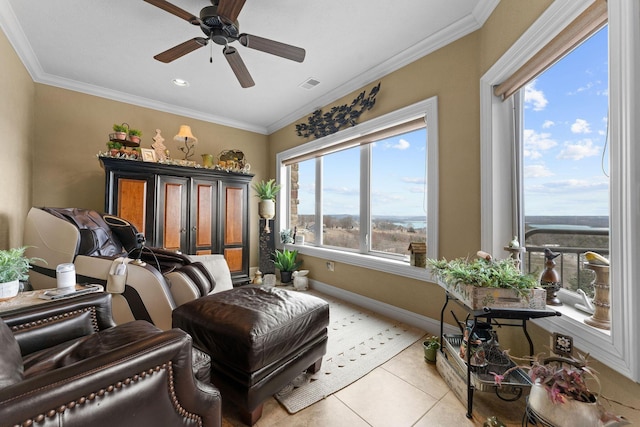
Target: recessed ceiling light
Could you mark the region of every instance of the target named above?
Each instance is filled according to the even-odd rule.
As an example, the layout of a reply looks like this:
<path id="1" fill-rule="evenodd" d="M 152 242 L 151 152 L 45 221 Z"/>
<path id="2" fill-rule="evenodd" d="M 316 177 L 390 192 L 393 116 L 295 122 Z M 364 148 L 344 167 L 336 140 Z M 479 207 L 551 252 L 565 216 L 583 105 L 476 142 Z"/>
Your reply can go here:
<path id="1" fill-rule="evenodd" d="M 189 82 L 185 80 L 177 78 L 176 78 L 172 80 L 173 84 L 180 87 L 187 87 L 189 86 Z"/>

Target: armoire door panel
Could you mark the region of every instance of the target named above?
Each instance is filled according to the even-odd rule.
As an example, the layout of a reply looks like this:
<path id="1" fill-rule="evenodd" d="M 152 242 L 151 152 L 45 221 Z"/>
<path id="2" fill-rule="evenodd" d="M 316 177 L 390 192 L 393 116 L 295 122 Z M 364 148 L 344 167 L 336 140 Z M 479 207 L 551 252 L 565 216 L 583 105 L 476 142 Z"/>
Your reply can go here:
<path id="1" fill-rule="evenodd" d="M 146 233 L 146 225 L 145 221 L 146 217 L 147 183 L 146 179 L 119 178 L 117 185 L 118 190 L 117 201 L 117 216 L 126 220 L 135 226 L 138 231 L 144 234 Z"/>
<path id="2" fill-rule="evenodd" d="M 196 247 L 208 246 L 212 246 L 213 242 L 212 240 L 213 220 L 214 216 L 213 211 L 213 193 L 214 189 L 212 184 L 197 184 L 196 187 L 197 196 L 196 233 Z"/>
<path id="3" fill-rule="evenodd" d="M 161 190 L 160 199 L 162 206 L 160 213 L 160 218 L 162 222 L 161 239 L 161 246 L 167 250 L 186 251 L 187 231 L 187 206 L 186 206 L 188 187 L 187 186 L 188 180 L 183 178 L 167 177 L 160 177 L 160 188 Z"/>
<path id="4" fill-rule="evenodd" d="M 225 192 L 225 203 L 226 205 L 224 231 L 224 245 L 241 245 L 243 241 L 243 221 L 244 199 L 244 188 L 240 187 L 226 187 Z"/>
<path id="5" fill-rule="evenodd" d="M 243 271 L 243 248 L 228 248 L 224 250 L 224 256 L 229 268 L 232 273 L 239 272 Z"/>

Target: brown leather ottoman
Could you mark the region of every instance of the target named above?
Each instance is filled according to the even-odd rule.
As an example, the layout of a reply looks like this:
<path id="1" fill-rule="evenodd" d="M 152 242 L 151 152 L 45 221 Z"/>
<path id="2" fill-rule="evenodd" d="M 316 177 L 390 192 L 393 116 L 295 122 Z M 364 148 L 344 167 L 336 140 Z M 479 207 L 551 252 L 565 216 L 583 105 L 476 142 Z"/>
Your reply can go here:
<path id="1" fill-rule="evenodd" d="M 221 389 L 223 399 L 229 399 L 237 404 L 241 411 L 242 421 L 252 426 L 261 416 L 263 403 L 267 398 L 280 390 L 306 369 L 314 373 L 320 368 L 327 342 L 327 328 L 329 321 L 329 306 L 326 301 L 308 294 L 269 287 L 245 286 L 199 298 L 180 306 L 173 311 L 173 327 L 181 328 L 192 336 L 194 345 L 211 356 L 211 382 Z"/>

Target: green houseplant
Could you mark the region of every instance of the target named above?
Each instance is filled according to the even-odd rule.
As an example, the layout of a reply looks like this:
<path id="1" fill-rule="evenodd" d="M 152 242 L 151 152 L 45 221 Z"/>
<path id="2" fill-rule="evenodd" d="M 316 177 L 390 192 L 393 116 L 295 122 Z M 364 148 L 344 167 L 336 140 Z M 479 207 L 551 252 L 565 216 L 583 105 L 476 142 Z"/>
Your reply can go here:
<path id="1" fill-rule="evenodd" d="M 10 299 L 16 296 L 19 290 L 19 280 L 28 280 L 28 272 L 30 268 L 30 263 L 42 259 L 36 258 L 30 258 L 23 256 L 27 247 L 20 248 L 14 248 L 6 250 L 0 250 L 0 300 Z"/>
<path id="2" fill-rule="evenodd" d="M 436 358 L 437 352 L 440 347 L 440 339 L 436 336 L 428 336 L 423 343 L 424 353 L 424 357 L 426 361 L 432 363 L 436 362 Z"/>
<path id="3" fill-rule="evenodd" d="M 451 294 L 473 309 L 479 309 L 486 306 L 520 308 L 532 308 L 541 309 L 545 308 L 546 292 L 540 286 L 537 277 L 533 274 L 523 274 L 517 265 L 515 259 L 509 258 L 498 260 L 492 259 L 490 255 L 480 252 L 478 259 L 459 258 L 451 260 L 442 259 L 438 260 L 427 259 L 427 265 L 440 284 Z"/>
<path id="4" fill-rule="evenodd" d="M 273 261 L 276 268 L 280 270 L 281 278 L 281 283 L 290 283 L 292 278 L 292 274 L 303 262 L 297 260 L 298 250 L 290 251 L 285 248 L 282 252 L 276 249 L 273 254 L 274 258 Z"/>
<path id="5" fill-rule="evenodd" d="M 142 132 L 140 130 L 134 129 L 129 129 L 128 134 L 129 138 L 132 143 L 140 143 L 140 137 L 142 136 Z"/>
<path id="6" fill-rule="evenodd" d="M 263 180 L 259 182 L 253 184 L 253 188 L 256 192 L 256 196 L 262 200 L 275 200 L 276 196 L 282 186 L 276 184 L 274 179 L 271 179 L 267 181 Z"/>
<path id="7" fill-rule="evenodd" d="M 127 136 L 128 131 L 128 127 L 124 124 L 118 125 L 120 124 L 114 124 L 113 126 L 113 130 L 115 133 L 115 138 L 121 140 L 125 140 Z"/>
<path id="8" fill-rule="evenodd" d="M 256 192 L 256 196 L 260 199 L 259 206 L 259 216 L 265 220 L 265 226 L 264 230 L 266 233 L 270 233 L 269 222 L 275 215 L 275 198 L 281 187 L 280 185 L 276 184 L 274 178 L 267 181 L 262 180 L 259 182 L 253 184 L 253 188 Z"/>

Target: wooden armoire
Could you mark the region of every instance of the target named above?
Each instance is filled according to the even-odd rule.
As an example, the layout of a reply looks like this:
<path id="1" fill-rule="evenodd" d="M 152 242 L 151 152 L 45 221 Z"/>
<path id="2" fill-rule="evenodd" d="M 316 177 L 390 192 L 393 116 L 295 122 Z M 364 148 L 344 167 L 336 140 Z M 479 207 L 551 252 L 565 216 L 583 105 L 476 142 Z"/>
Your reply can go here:
<path id="1" fill-rule="evenodd" d="M 223 254 L 230 268 L 234 285 L 249 282 L 249 185 L 254 175 L 203 168 L 199 168 L 106 157 L 100 157 L 105 170 L 105 211 L 131 222 L 146 238 L 148 246 L 178 251 L 184 254 Z"/>

